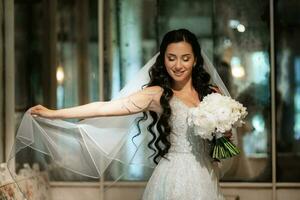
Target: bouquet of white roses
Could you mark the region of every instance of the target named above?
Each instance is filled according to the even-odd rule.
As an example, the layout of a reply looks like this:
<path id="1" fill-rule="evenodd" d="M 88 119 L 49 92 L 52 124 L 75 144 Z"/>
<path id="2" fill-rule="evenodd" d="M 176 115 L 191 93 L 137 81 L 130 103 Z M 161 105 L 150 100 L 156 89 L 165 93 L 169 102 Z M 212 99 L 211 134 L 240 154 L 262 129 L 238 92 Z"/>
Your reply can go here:
<path id="1" fill-rule="evenodd" d="M 190 110 L 190 114 L 188 118 L 188 124 L 194 127 L 195 134 L 200 136 L 205 139 L 213 141 L 213 146 L 212 157 L 215 159 L 222 159 L 231 157 L 236 155 L 240 152 L 239 149 L 226 138 L 222 135 L 226 132 L 229 131 L 233 128 L 239 126 L 243 123 L 242 119 L 243 120 L 247 114 L 246 108 L 241 104 L 235 100 L 227 96 L 224 96 L 218 93 L 213 93 L 204 97 L 202 102 L 195 108 Z"/>

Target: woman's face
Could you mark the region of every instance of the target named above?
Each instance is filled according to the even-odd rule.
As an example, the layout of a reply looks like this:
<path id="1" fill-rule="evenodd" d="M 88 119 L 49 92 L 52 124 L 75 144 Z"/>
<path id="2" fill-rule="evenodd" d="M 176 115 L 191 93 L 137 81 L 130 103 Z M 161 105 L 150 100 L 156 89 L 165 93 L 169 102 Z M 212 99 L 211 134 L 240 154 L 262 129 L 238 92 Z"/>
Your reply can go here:
<path id="1" fill-rule="evenodd" d="M 188 81 L 191 77 L 193 67 L 196 63 L 196 60 L 193 52 L 192 47 L 189 43 L 182 41 L 183 42 L 171 43 L 167 46 L 167 47 L 164 58 L 164 62 L 168 73 L 172 78 L 175 82 L 183 82 Z"/>

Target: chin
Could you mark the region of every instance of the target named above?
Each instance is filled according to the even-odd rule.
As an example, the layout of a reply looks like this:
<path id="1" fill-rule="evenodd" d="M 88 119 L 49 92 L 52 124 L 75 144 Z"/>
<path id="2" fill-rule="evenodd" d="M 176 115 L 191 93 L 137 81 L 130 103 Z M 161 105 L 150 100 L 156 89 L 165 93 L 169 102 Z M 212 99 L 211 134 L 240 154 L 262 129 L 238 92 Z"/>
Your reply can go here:
<path id="1" fill-rule="evenodd" d="M 188 77 L 183 76 L 183 77 L 172 76 L 172 79 L 176 82 L 181 82 L 187 80 Z"/>

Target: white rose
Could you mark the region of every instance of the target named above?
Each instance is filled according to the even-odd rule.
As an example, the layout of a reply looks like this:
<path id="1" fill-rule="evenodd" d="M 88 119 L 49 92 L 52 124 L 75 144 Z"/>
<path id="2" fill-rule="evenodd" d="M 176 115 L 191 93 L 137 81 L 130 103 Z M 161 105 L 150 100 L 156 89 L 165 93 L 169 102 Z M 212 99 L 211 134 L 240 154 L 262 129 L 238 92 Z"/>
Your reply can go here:
<path id="1" fill-rule="evenodd" d="M 218 93 L 213 93 L 204 97 L 202 101 L 197 108 L 191 110 L 188 120 L 188 124 L 195 126 L 195 134 L 200 136 L 203 138 L 211 140 L 213 138 L 212 134 L 216 131 L 223 133 L 229 130 L 234 126 L 238 125 L 243 122 L 241 121 L 247 114 L 246 108 L 241 104 L 230 97 L 222 95 Z"/>

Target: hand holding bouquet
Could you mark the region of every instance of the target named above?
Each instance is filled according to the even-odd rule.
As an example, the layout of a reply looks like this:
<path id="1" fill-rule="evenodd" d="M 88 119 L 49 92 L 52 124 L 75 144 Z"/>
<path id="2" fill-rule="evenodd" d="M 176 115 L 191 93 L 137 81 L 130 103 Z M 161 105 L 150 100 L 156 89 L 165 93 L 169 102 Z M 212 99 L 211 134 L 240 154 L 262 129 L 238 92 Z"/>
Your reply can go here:
<path id="1" fill-rule="evenodd" d="M 205 139 L 213 140 L 215 136 L 216 138 L 214 141 L 213 148 L 213 152 L 212 157 L 215 159 L 222 159 L 231 157 L 236 155 L 240 152 L 239 149 L 226 138 L 222 135 L 227 131 L 228 131 L 235 127 L 239 126 L 243 123 L 242 119 L 243 120 L 247 114 L 246 108 L 241 104 L 230 97 L 222 95 L 218 93 L 213 93 L 204 97 L 202 102 L 195 108 L 190 110 L 190 114 L 188 118 L 188 123 L 190 126 L 194 126 L 195 134 L 200 136 Z"/>

